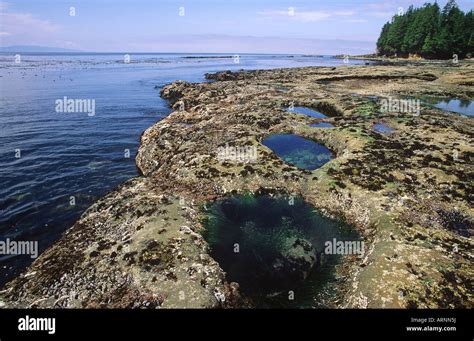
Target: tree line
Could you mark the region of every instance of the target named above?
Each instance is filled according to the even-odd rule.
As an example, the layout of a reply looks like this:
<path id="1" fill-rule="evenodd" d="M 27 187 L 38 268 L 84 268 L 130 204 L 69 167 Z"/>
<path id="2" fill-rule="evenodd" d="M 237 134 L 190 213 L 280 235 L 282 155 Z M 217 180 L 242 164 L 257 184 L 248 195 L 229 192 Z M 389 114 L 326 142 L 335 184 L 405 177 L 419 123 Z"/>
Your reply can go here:
<path id="1" fill-rule="evenodd" d="M 451 59 L 456 54 L 459 58 L 474 57 L 474 16 L 473 9 L 466 13 L 459 9 L 455 0 L 450 0 L 441 11 L 438 3 L 431 4 L 427 3 L 423 7 L 417 8 L 410 6 L 406 12 L 394 16 L 391 21 L 384 25 L 377 43 L 377 51 L 379 55 L 406 57 L 411 54 L 430 59 Z"/>

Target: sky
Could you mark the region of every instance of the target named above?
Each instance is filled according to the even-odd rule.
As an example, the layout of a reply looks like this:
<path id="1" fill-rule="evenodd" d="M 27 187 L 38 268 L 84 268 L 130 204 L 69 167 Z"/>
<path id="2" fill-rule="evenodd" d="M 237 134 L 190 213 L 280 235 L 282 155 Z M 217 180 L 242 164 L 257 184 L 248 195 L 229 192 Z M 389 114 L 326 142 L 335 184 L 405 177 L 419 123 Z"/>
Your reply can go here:
<path id="1" fill-rule="evenodd" d="M 428 0 L 187 0 L 6 0 L 0 0 L 0 46 L 21 45 L 34 45 L 100 52 L 163 52 L 262 53 L 329 54 L 359 54 L 375 52 L 375 44 L 383 24 L 399 11 L 404 11 L 411 3 L 419 7 Z M 457 0 L 459 7 L 466 11 L 474 8 L 474 0 Z M 439 0 L 442 7 L 447 1 Z"/>

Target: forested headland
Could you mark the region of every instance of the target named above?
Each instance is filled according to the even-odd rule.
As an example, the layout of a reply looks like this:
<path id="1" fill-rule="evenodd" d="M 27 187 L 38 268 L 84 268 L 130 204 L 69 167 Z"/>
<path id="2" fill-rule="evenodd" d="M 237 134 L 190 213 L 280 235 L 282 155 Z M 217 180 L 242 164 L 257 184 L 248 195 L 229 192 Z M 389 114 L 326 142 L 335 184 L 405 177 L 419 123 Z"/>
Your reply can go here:
<path id="1" fill-rule="evenodd" d="M 429 59 L 450 59 L 456 56 L 460 58 L 469 58 L 474 57 L 474 10 L 465 13 L 460 9 L 454 0 L 450 0 L 442 10 L 437 3 L 432 4 L 428 3 L 419 8 L 410 6 L 406 12 L 394 16 L 391 21 L 385 24 L 377 42 L 377 55 L 405 57 L 417 56 Z"/>

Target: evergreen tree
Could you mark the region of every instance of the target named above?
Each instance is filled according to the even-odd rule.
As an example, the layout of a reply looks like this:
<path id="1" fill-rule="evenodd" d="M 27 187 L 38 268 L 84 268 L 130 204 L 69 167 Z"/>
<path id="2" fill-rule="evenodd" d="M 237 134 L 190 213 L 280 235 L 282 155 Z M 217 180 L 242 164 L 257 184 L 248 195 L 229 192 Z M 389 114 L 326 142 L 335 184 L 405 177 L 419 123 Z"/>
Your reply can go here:
<path id="1" fill-rule="evenodd" d="M 465 51 L 465 55 L 469 57 L 474 57 L 474 11 L 472 10 L 466 14 L 464 22 L 464 27 L 465 33 L 464 37 Z"/>
<path id="2" fill-rule="evenodd" d="M 401 54 L 401 47 L 406 30 L 406 17 L 402 15 L 396 15 L 393 19 L 392 23 L 388 32 L 386 44 L 386 50 L 388 54 Z"/>
<path id="3" fill-rule="evenodd" d="M 445 7 L 441 10 L 437 3 L 431 4 L 426 4 L 420 8 L 415 8 L 411 5 L 405 14 L 394 16 L 391 21 L 386 23 L 383 27 L 379 38 L 377 42 L 377 50 L 380 55 L 393 55 L 406 56 L 410 54 L 415 54 L 420 55 L 426 58 L 452 58 L 455 53 L 460 58 L 464 57 L 469 53 L 474 53 L 474 15 L 472 10 L 465 14 L 461 11 L 454 0 L 449 0 Z"/>
<path id="4" fill-rule="evenodd" d="M 464 14 L 457 6 L 455 0 L 450 0 L 443 9 L 441 16 L 441 24 L 439 37 L 437 41 L 437 53 L 442 58 L 452 58 L 453 54 L 461 56 L 465 53 L 463 44 L 464 36 L 463 23 L 464 25 Z"/>
<path id="5" fill-rule="evenodd" d="M 405 21 L 407 25 L 406 29 L 401 46 L 400 52 L 404 55 L 408 55 L 410 53 L 418 53 L 420 49 L 419 46 L 422 39 L 421 35 L 422 35 L 420 24 L 422 13 L 421 9 L 413 9 L 413 6 L 410 6 L 405 15 Z"/>
<path id="6" fill-rule="evenodd" d="M 386 48 L 387 44 L 387 39 L 391 24 L 390 22 L 387 22 L 383 27 L 379 38 L 377 42 L 377 50 L 378 54 L 383 55 L 387 54 Z"/>
<path id="7" fill-rule="evenodd" d="M 437 48 L 436 50 L 437 43 L 436 41 L 439 34 L 440 9 L 437 3 L 431 5 L 429 9 L 426 13 L 426 35 L 421 48 L 420 55 L 427 58 L 435 58 L 437 54 Z"/>

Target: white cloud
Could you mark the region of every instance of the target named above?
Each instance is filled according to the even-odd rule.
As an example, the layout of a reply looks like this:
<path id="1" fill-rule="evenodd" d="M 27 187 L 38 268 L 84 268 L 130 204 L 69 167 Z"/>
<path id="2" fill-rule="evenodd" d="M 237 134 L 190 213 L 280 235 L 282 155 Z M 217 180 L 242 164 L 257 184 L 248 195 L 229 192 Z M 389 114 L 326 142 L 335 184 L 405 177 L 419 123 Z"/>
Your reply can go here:
<path id="1" fill-rule="evenodd" d="M 369 21 L 366 19 L 347 19 L 349 20 L 344 20 L 344 22 L 351 23 L 366 23 Z"/>
<path id="2" fill-rule="evenodd" d="M 10 4 L 6 2 L 0 1 L 0 10 L 3 10 L 8 9 L 6 8 L 10 6 Z"/>
<path id="3" fill-rule="evenodd" d="M 258 13 L 261 16 L 277 18 L 279 17 L 282 18 L 286 17 L 292 20 L 303 22 L 315 22 L 325 20 L 330 18 L 339 17 L 343 17 L 352 16 L 356 13 L 352 11 L 300 11 L 297 9 L 291 7 L 286 10 L 265 10 Z"/>
<path id="4" fill-rule="evenodd" d="M 299 20 L 305 22 L 313 22 L 323 20 L 331 17 L 331 15 L 329 12 L 321 11 L 309 11 L 303 12 L 295 11 L 293 18 L 296 20 Z"/>
<path id="5" fill-rule="evenodd" d="M 371 12 L 366 13 L 370 16 L 378 18 L 389 18 L 393 17 L 396 13 L 395 11 L 391 12 L 386 11 L 374 11 L 372 12 Z"/>
<path id="6" fill-rule="evenodd" d="M 399 0 L 397 5 L 397 1 L 390 0 L 388 1 L 378 2 L 372 3 L 368 3 L 366 6 L 368 9 L 376 11 L 388 11 L 393 10 L 391 11 L 396 11 L 400 5 L 400 1 Z"/>
<path id="7" fill-rule="evenodd" d="M 4 32 L 0 31 L 0 36 L 10 36 L 11 34 L 12 33 L 6 32 Z"/>
<path id="8" fill-rule="evenodd" d="M 175 52 L 218 53 L 227 53 L 231 54 L 240 53 L 277 53 L 322 54 L 332 55 L 339 54 L 363 54 L 375 52 L 375 41 L 360 41 L 336 39 L 315 39 L 293 38 L 267 37 L 245 36 L 215 35 L 177 35 L 175 36 L 155 36 L 148 41 L 133 42 L 128 46 L 131 52 L 135 51 L 140 52 L 146 51 L 163 52 L 167 52 L 171 51 Z M 100 51 L 115 51 L 120 50 L 115 46 L 106 47 L 102 44 L 95 50 Z"/>
<path id="9" fill-rule="evenodd" d="M 341 16 L 352 16 L 356 13 L 352 11 L 336 11 L 335 13 L 334 11 L 334 15 Z"/>
<path id="10" fill-rule="evenodd" d="M 403 0 L 401 1 L 388 0 L 381 2 L 369 3 L 365 6 L 366 8 L 365 13 L 369 16 L 379 18 L 384 18 L 389 19 L 394 16 L 398 12 L 399 8 L 404 6 L 407 1 Z M 409 0 L 410 3 L 416 2 L 416 0 Z"/>
<path id="11" fill-rule="evenodd" d="M 0 28 L 4 31 L 9 33 L 13 36 L 36 34 L 49 34 L 58 31 L 60 27 L 46 20 L 39 19 L 28 13 L 14 13 L 4 12 L 0 14 Z"/>

